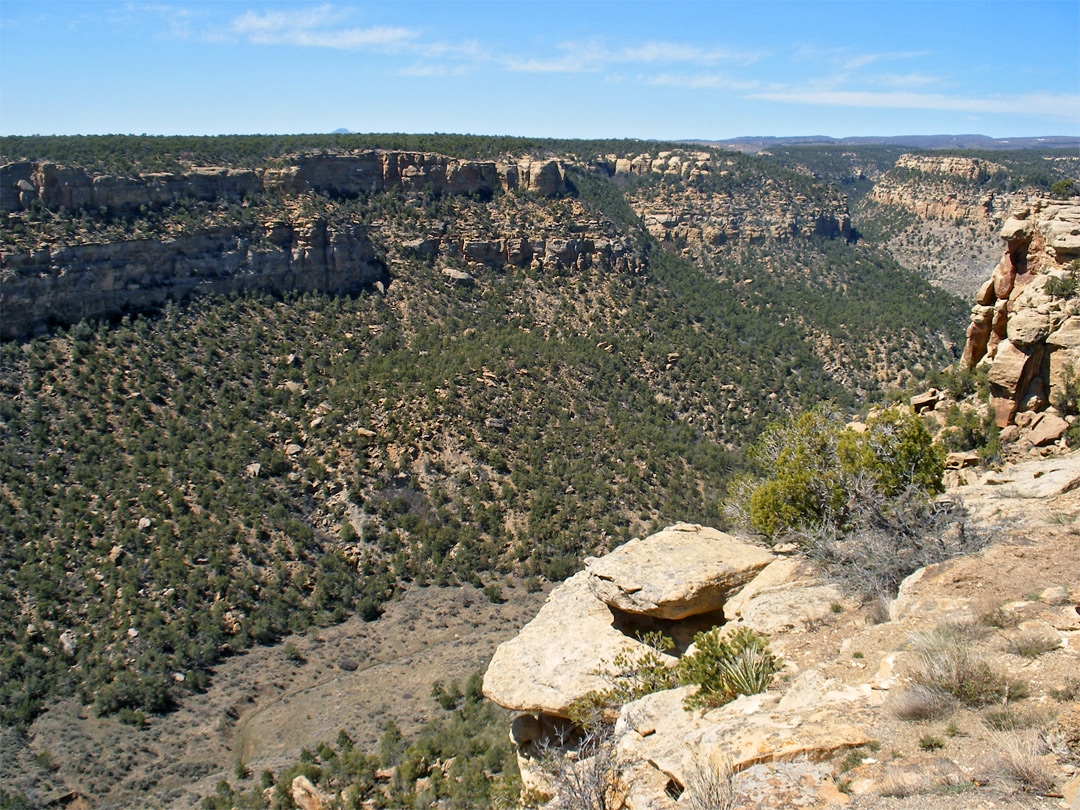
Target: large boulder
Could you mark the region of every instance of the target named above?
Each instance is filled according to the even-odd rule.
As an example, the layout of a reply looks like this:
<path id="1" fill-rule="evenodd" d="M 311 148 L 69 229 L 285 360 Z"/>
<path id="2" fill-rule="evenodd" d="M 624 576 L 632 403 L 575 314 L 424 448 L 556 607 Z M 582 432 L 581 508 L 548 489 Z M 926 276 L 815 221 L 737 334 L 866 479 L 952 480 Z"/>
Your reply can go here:
<path id="1" fill-rule="evenodd" d="M 726 763 L 737 773 L 759 763 L 781 762 L 798 758 L 813 760 L 827 759 L 846 749 L 868 744 L 874 739 L 872 711 L 862 701 L 862 695 L 837 694 L 824 697 L 817 705 L 788 710 L 778 707 L 776 695 L 762 694 L 746 697 L 705 713 L 688 714 L 683 708 L 683 700 L 695 687 L 681 688 L 652 694 L 624 706 L 616 726 L 618 758 L 624 762 L 643 762 L 685 786 L 692 773 L 704 763 Z M 648 806 L 639 796 L 634 806 Z M 637 785 L 631 785 L 631 793 L 637 793 Z"/>
<path id="2" fill-rule="evenodd" d="M 652 648 L 616 629 L 614 615 L 608 606 L 595 598 L 588 584 L 589 572 L 582 571 L 553 590 L 537 615 L 515 638 L 501 644 L 495 652 L 484 678 L 483 693 L 495 703 L 514 710 L 568 717 L 570 704 L 590 692 L 610 688 L 610 682 L 599 674 L 623 650 L 644 653 Z M 674 657 L 663 655 L 674 665 Z"/>
<path id="3" fill-rule="evenodd" d="M 773 556 L 761 548 L 716 530 L 693 524 L 679 523 L 642 540 L 635 538 L 602 558 L 590 560 L 586 566 L 589 587 L 598 599 L 622 611 L 675 620 L 719 610 L 731 593 L 744 585 L 773 560 Z"/>
<path id="4" fill-rule="evenodd" d="M 729 621 L 738 621 L 761 633 L 772 634 L 822 620 L 832 612 L 832 605 L 841 601 L 843 593 L 837 584 L 823 581 L 806 563 L 795 558 L 781 558 L 771 563 L 724 606 L 724 616 Z"/>

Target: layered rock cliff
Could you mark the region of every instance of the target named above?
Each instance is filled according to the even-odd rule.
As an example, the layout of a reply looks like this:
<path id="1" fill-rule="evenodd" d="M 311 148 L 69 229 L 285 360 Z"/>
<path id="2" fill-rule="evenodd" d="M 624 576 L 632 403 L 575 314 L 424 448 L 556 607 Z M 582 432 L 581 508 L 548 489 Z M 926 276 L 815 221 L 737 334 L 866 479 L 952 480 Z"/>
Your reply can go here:
<path id="1" fill-rule="evenodd" d="M 846 195 L 834 188 L 816 198 L 794 186 L 783 185 L 772 178 L 761 178 L 760 184 L 748 183 L 740 175 L 746 171 L 737 156 L 717 158 L 709 153 L 662 151 L 655 155 L 643 154 L 608 162 L 616 177 L 650 175 L 660 177 L 659 188 L 644 183 L 629 190 L 628 200 L 651 234 L 663 243 L 673 243 L 694 252 L 728 246 L 759 244 L 769 241 L 782 242 L 801 237 L 818 236 L 847 238 L 852 234 Z"/>
<path id="2" fill-rule="evenodd" d="M 871 199 L 881 204 L 899 206 L 922 218 L 980 223 L 1001 218 L 1015 202 L 1013 195 L 995 193 L 984 189 L 983 180 L 1006 171 L 1004 166 L 987 160 L 965 157 L 906 154 L 899 157 L 893 171 L 879 178 L 870 194 Z"/>
<path id="3" fill-rule="evenodd" d="M 6 213 L 28 208 L 37 200 L 49 208 L 87 209 L 114 208 L 120 209 L 163 204 L 183 195 L 205 200 L 239 198 L 260 192 L 280 192 L 295 194 L 311 191 L 327 194 L 352 195 L 399 190 L 489 196 L 497 190 L 527 189 L 547 197 L 566 191 L 564 167 L 556 160 L 474 161 L 423 152 L 403 152 L 367 150 L 350 155 L 316 155 L 299 158 L 289 166 L 251 170 L 220 167 L 194 167 L 186 173 L 144 173 L 134 176 L 91 175 L 81 168 L 60 166 L 54 163 L 22 161 L 0 167 L 0 209 Z"/>
<path id="4" fill-rule="evenodd" d="M 987 365 L 995 418 L 1000 427 L 1011 423 L 1018 412 L 1042 412 L 1059 402 L 1066 393 L 1066 375 L 1075 375 L 1080 352 L 1080 302 L 1076 294 L 1077 260 L 1080 256 L 1080 205 L 1043 200 L 1015 210 L 999 232 L 1006 247 L 992 275 L 978 290 L 962 362 L 969 368 Z"/>
<path id="5" fill-rule="evenodd" d="M 188 200 L 213 206 L 243 205 L 239 223 L 215 224 L 213 213 L 199 211 L 196 223 L 175 223 L 147 239 L 140 233 L 82 235 L 47 224 L 7 240 L 0 258 L 0 339 L 19 337 L 49 323 L 69 324 L 85 318 L 106 317 L 204 293 L 231 293 L 245 290 L 355 292 L 368 283 L 386 280 L 386 267 L 379 257 L 386 249 L 356 217 L 312 215 L 295 202 L 311 194 L 345 199 L 396 192 L 491 197 L 497 192 L 521 189 L 545 198 L 567 192 L 564 167 L 556 160 L 467 161 L 430 153 L 369 151 L 348 155 L 316 155 L 297 160 L 294 165 L 256 170 L 215 167 L 194 168 L 186 173 L 146 173 L 134 176 L 91 175 L 81 168 L 23 161 L 0 167 L 0 196 L 5 214 L 45 212 L 44 217 L 69 222 L 77 215 L 101 221 L 119 213 L 131 215 Z M 617 244 L 589 239 L 495 238 L 488 232 L 485 239 L 437 236 L 427 249 L 486 264 L 570 266 L 593 253 L 617 263 L 623 252 Z"/>

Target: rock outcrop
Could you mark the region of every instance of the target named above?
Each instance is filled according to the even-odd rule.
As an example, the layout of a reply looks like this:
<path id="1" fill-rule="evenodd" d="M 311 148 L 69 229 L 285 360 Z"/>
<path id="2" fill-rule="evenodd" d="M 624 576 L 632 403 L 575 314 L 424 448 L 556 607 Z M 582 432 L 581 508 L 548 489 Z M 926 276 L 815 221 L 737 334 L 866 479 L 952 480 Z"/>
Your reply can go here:
<path id="1" fill-rule="evenodd" d="M 979 290 L 973 310 L 962 361 L 967 368 L 986 364 L 996 422 L 1001 428 L 1012 423 L 1017 412 L 1046 410 L 1063 394 L 1066 375 L 1075 372 L 1080 354 L 1080 299 L 1066 285 L 1074 285 L 1076 271 L 1066 267 L 1080 256 L 1080 205 L 1044 201 L 1016 210 L 999 232 L 1007 248 L 989 280 Z"/>
<path id="2" fill-rule="evenodd" d="M 636 653 L 648 651 L 648 646 L 616 628 L 616 618 L 609 607 L 594 597 L 588 583 L 589 575 L 583 570 L 553 590 L 535 618 L 513 639 L 500 645 L 491 661 L 484 679 L 484 694 L 499 705 L 518 711 L 567 718 L 570 712 L 570 704 L 590 692 L 606 689 L 611 685 L 600 673 L 605 662 L 610 663 L 624 648 Z"/>
<path id="3" fill-rule="evenodd" d="M 1004 166 L 979 158 L 910 154 L 904 154 L 898 158 L 893 171 L 878 179 L 870 196 L 874 202 L 903 208 L 921 218 L 980 223 L 1001 218 L 1018 200 L 1015 195 L 999 194 L 984 190 L 980 181 L 1006 170 Z"/>
<path id="4" fill-rule="evenodd" d="M 565 169 L 558 160 L 525 158 L 514 161 L 479 161 L 459 159 L 433 153 L 378 150 L 369 150 L 343 155 L 312 155 L 299 158 L 291 165 L 279 168 L 243 169 L 220 167 L 194 167 L 186 172 L 152 172 L 131 176 L 93 175 L 81 168 L 61 166 L 55 163 L 22 161 L 0 166 L 0 210 L 6 213 L 28 208 L 37 200 L 49 208 L 122 210 L 163 204 L 184 196 L 202 200 L 238 199 L 259 192 L 297 194 L 307 191 L 348 196 L 392 191 L 467 194 L 489 197 L 498 190 L 527 189 L 547 197 L 566 193 Z"/>
<path id="5" fill-rule="evenodd" d="M 6 248 L 0 258 L 0 339 L 18 338 L 50 323 L 69 324 L 87 318 L 114 316 L 205 293 L 228 293 L 250 290 L 352 293 L 387 276 L 369 227 L 298 213 L 297 198 L 314 193 L 346 199 L 389 192 L 465 195 L 488 200 L 500 190 L 523 189 L 545 198 L 567 193 L 565 169 L 559 160 L 470 161 L 432 153 L 370 150 L 346 155 L 309 155 L 283 167 L 252 169 L 196 167 L 182 173 L 151 172 L 132 176 L 91 175 L 85 169 L 48 162 L 21 161 L 0 167 L 0 207 L 5 215 L 42 206 L 54 212 L 131 216 L 187 199 L 214 206 L 247 205 L 250 200 L 280 200 L 280 216 L 263 223 L 248 216 L 242 224 L 182 223 L 168 234 L 146 239 L 142 234 L 85 238 L 73 236 Z M 431 248 L 448 256 L 491 266 L 575 267 L 594 260 L 623 270 L 630 266 L 623 243 L 583 233 L 577 238 L 493 239 L 437 238 Z"/>
<path id="6" fill-rule="evenodd" d="M 0 298 L 0 339 L 19 337 L 48 322 L 70 324 L 80 320 L 143 310 L 170 300 L 182 300 L 197 294 L 225 294 L 250 290 L 352 292 L 385 277 L 385 267 L 378 258 L 366 228 L 359 226 L 336 226 L 320 220 L 291 224 L 274 221 L 261 230 L 254 227 L 227 228 L 164 240 L 143 240 L 81 245 L 8 254 L 3 257 L 3 283 Z"/>
<path id="7" fill-rule="evenodd" d="M 958 806 L 997 806 L 998 787 L 985 786 L 991 772 L 995 780 L 1011 778 L 998 752 L 1006 737 L 987 731 L 988 715 L 979 706 L 954 708 L 942 719 L 963 730 L 940 753 L 927 754 L 935 724 L 909 721 L 907 710 L 922 658 L 912 650 L 913 639 L 930 638 L 929 630 L 956 633 L 956 644 L 971 644 L 970 655 L 988 672 L 1012 672 L 1033 691 L 1031 711 L 1059 712 L 1058 727 L 1070 724 L 1069 702 L 1049 686 L 1075 676 L 1077 633 L 1080 633 L 1080 588 L 1075 587 L 1080 532 L 1059 523 L 1076 505 L 1077 456 L 1027 462 L 1007 469 L 1000 478 L 958 492 L 975 506 L 976 521 L 995 522 L 1000 540 L 979 552 L 926 567 L 906 578 L 885 619 L 867 606 L 855 607 L 833 587 L 823 583 L 806 560 L 798 557 L 777 558 L 723 602 L 723 612 L 734 625 L 769 629 L 770 648 L 784 658 L 785 672 L 764 693 L 741 697 L 714 710 L 686 711 L 685 702 L 695 689 L 692 685 L 654 692 L 622 706 L 603 753 L 591 757 L 565 719 L 527 715 L 513 721 L 512 740 L 517 744 L 523 783 L 543 795 L 558 794 L 560 780 L 551 776 L 550 757 L 561 751 L 577 776 L 602 777 L 617 785 L 621 806 L 628 810 L 674 810 L 699 804 L 701 779 L 729 779 L 740 807 L 822 807 L 851 802 L 848 795 L 864 797 L 858 807 L 878 806 L 872 802 L 884 797 L 913 797 L 898 808 L 934 807 L 943 792 L 971 791 L 972 801 Z M 548 636 L 542 667 L 557 671 L 560 645 L 581 647 L 588 629 L 544 622 Z M 1000 637 L 1023 638 L 1036 632 L 1053 650 L 1017 666 L 1017 656 Z M 1042 757 L 1047 779 L 1069 791 L 1077 778 L 1075 761 L 1068 758 Z M 632 542 L 610 556 L 635 555 L 643 567 L 634 573 L 641 583 L 649 583 L 651 573 L 642 550 L 671 532 Z M 506 664 L 498 655 L 489 669 L 484 691 Z M 578 599 L 585 595 L 587 571 L 572 579 Z M 993 633 L 961 635 L 968 626 L 998 627 Z M 835 589 L 826 597 L 805 599 L 815 589 Z M 1002 531 L 1002 514 L 1012 522 L 1016 536 Z M 535 665 L 518 658 L 512 664 L 519 672 Z M 1024 713 L 1024 704 L 1007 705 L 1010 712 Z M 659 562 L 659 579 L 664 579 L 667 564 Z M 769 622 L 779 612 L 790 620 Z M 595 571 L 603 559 L 588 563 Z"/>
<path id="8" fill-rule="evenodd" d="M 588 584 L 595 596 L 607 604 L 622 611 L 675 620 L 722 609 L 730 594 L 742 586 L 772 560 L 772 555 L 758 547 L 716 530 L 692 524 L 678 524 L 643 540 L 635 538 L 604 557 L 587 562 Z"/>

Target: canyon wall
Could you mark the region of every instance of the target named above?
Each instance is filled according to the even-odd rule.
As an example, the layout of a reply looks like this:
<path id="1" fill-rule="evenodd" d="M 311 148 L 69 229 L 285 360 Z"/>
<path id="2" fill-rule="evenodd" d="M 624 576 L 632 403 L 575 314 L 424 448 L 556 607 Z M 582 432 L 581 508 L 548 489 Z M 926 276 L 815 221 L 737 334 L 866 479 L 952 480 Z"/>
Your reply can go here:
<path id="1" fill-rule="evenodd" d="M 70 324 L 85 318 L 108 317 L 206 293 L 231 293 L 245 290 L 355 292 L 367 284 L 385 279 L 386 271 L 367 227 L 352 223 L 341 224 L 290 213 L 279 219 L 220 227 L 203 223 L 179 235 L 85 243 L 74 237 L 62 244 L 43 242 L 25 249 L 6 246 L 0 260 L 0 340 L 22 337 L 51 323 Z M 317 155 L 299 159 L 294 165 L 253 170 L 216 167 L 195 168 L 185 173 L 145 173 L 134 176 L 91 175 L 82 168 L 24 161 L 0 167 L 0 207 L 4 214 L 46 208 L 56 216 L 81 212 L 104 214 L 158 207 L 184 197 L 205 202 L 236 202 L 260 193 L 285 200 L 309 192 L 346 197 L 395 191 L 492 197 L 497 191 L 522 189 L 547 198 L 567 191 L 564 168 L 557 160 L 468 161 L 430 153 L 371 151 L 347 155 Z M 475 240 L 442 247 L 454 254 L 488 263 L 529 264 L 536 261 L 571 265 L 594 253 L 618 263 L 619 246 L 585 239 L 505 240 Z"/>
<path id="2" fill-rule="evenodd" d="M 999 232 L 1006 248 L 992 275 L 977 292 L 962 362 L 969 368 L 986 364 L 996 422 L 1004 428 L 1021 413 L 1046 411 L 1065 394 L 1066 373 L 1074 373 L 1080 359 L 1080 303 L 1076 288 L 1078 271 L 1073 263 L 1080 257 L 1080 205 L 1045 200 L 1016 209 Z"/>

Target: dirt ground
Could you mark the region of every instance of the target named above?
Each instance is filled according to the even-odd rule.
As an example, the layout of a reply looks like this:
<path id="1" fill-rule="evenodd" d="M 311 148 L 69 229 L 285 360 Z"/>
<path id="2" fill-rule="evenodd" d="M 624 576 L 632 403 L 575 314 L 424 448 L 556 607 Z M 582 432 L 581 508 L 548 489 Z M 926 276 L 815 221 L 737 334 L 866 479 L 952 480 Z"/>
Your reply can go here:
<path id="1" fill-rule="evenodd" d="M 386 722 L 392 718 L 407 736 L 424 722 L 433 703 L 429 695 L 433 681 L 463 681 L 486 665 L 498 643 L 511 636 L 537 612 L 545 594 L 504 586 L 505 603 L 493 605 L 479 590 L 465 586 L 458 588 L 415 588 L 389 604 L 382 618 L 369 624 L 355 617 L 337 626 L 318 629 L 230 659 L 216 668 L 210 688 L 204 694 L 188 696 L 175 712 L 151 719 L 148 728 L 138 729 L 96 715 L 73 699 L 56 703 L 39 717 L 24 737 L 10 730 L 0 730 L 0 783 L 8 793 L 23 791 L 44 806 L 74 792 L 86 797 L 93 807 L 126 808 L 192 808 L 223 779 L 232 779 L 236 762 L 242 759 L 254 774 L 295 763 L 302 748 L 333 741 L 342 728 L 363 747 L 374 748 Z M 285 645 L 292 642 L 305 660 L 297 662 L 285 654 Z"/>

